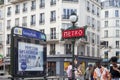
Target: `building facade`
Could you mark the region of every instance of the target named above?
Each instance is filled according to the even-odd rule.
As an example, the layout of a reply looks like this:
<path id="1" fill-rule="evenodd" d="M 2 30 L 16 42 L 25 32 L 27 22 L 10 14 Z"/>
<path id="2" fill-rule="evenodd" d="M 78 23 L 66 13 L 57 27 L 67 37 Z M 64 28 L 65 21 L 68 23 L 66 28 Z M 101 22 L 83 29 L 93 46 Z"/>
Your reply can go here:
<path id="1" fill-rule="evenodd" d="M 77 14 L 78 18 L 78 20 L 76 24 L 77 27 L 83 27 L 87 25 L 86 38 L 81 38 L 77 40 L 76 39 L 75 48 L 75 54 L 80 62 L 83 62 L 83 66 L 87 66 L 87 64 L 96 62 L 94 61 L 97 60 L 98 60 L 100 56 L 100 33 L 99 35 L 100 29 L 100 11 L 101 9 L 100 0 L 4 0 L 4 11 L 4 20 L 3 25 L 1 25 L 4 30 L 4 37 L 3 35 L 4 42 L 2 43 L 4 46 L 3 51 L 3 55 L 6 57 L 10 57 L 10 52 L 11 28 L 15 26 L 18 26 L 25 27 L 37 30 L 45 33 L 47 37 L 47 57 L 49 70 L 53 70 L 51 75 L 64 75 L 64 72 L 66 67 L 72 59 L 72 45 L 71 41 L 67 40 L 63 41 L 61 39 L 61 29 L 66 29 L 72 26 L 71 22 L 69 21 L 69 17 L 73 11 L 74 12 Z"/>
<path id="2" fill-rule="evenodd" d="M 117 56 L 119 59 L 119 63 L 120 61 L 120 1 L 118 0 L 107 0 L 103 2 L 102 3 L 101 18 L 101 36 L 102 46 L 103 44 L 101 51 L 101 55 L 103 59 L 104 62 L 108 62 L 109 59 L 113 56 Z"/>

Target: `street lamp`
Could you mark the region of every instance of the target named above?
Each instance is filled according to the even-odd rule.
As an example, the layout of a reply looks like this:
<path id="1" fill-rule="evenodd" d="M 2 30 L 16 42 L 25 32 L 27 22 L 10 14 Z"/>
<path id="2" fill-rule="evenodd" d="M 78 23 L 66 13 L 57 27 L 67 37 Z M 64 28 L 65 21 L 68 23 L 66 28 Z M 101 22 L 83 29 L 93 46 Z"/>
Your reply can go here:
<path id="1" fill-rule="evenodd" d="M 74 55 L 74 50 L 75 42 L 75 38 L 73 38 L 72 41 L 72 80 L 76 79 L 75 78 L 74 71 L 74 64 L 75 66 L 74 62 L 74 58 L 75 60 Z M 75 24 L 78 20 L 78 15 L 77 17 L 76 13 L 73 12 L 70 16 L 69 18 L 72 24 L 72 27 L 70 28 L 75 29 L 76 28 Z"/>

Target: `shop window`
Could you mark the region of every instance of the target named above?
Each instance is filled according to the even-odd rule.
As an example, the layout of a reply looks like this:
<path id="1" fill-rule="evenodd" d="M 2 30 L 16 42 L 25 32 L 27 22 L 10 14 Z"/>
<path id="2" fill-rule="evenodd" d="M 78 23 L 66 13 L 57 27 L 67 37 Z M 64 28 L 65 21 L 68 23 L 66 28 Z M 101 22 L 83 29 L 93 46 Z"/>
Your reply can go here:
<path id="1" fill-rule="evenodd" d="M 48 76 L 56 76 L 56 62 L 48 62 Z"/>

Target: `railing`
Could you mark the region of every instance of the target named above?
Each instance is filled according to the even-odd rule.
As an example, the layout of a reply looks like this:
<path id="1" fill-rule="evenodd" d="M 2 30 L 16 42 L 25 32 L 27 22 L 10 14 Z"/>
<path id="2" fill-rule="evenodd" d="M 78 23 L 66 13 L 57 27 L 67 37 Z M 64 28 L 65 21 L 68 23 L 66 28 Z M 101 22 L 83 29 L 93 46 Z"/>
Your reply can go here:
<path id="1" fill-rule="evenodd" d="M 47 37 L 47 41 L 52 41 L 59 40 L 59 33 L 57 33 L 53 35 L 48 34 L 46 35 Z"/>

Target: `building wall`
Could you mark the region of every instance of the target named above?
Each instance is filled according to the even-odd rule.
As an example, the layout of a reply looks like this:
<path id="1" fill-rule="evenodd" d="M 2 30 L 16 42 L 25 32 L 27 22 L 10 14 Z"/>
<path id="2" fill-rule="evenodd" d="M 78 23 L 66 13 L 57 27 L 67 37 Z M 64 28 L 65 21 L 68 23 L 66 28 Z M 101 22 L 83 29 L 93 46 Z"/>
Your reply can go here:
<path id="1" fill-rule="evenodd" d="M 120 43 L 119 38 L 120 40 L 120 21 L 119 23 L 120 18 L 119 20 L 120 16 L 119 18 L 120 12 L 119 14 L 120 10 L 120 7 L 114 5 L 115 3 L 113 5 L 109 6 L 104 6 L 102 10 L 101 11 L 101 41 L 108 41 L 108 46 L 104 48 L 103 47 L 101 51 L 101 55 L 104 59 L 105 57 L 105 52 L 108 51 L 108 59 L 109 59 L 113 56 L 118 56 L 120 59 L 119 41 Z M 108 2 L 108 0 L 107 0 L 104 2 L 102 3 L 105 4 L 110 5 Z M 105 17 L 105 12 L 108 11 L 108 17 Z M 108 35 L 105 34 L 105 31 L 108 31 Z M 118 41 L 117 44 L 116 46 L 116 41 Z M 117 5 L 119 2 L 118 0 Z M 105 46 L 107 45 L 106 43 Z M 116 11 L 117 9 L 117 13 Z M 106 22 L 106 26 L 105 24 Z M 116 55 L 117 54 L 119 55 Z"/>

